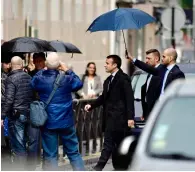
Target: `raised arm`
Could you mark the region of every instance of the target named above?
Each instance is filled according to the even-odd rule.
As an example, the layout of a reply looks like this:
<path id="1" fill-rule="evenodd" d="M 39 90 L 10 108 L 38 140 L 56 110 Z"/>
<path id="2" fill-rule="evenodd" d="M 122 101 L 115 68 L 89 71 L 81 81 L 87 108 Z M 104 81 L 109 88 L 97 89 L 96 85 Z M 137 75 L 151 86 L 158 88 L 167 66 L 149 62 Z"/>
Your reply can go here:
<path id="1" fill-rule="evenodd" d="M 146 72 L 155 76 L 161 75 L 160 74 L 158 69 L 151 66 L 137 59 L 134 59 L 133 61 L 134 65 Z"/>

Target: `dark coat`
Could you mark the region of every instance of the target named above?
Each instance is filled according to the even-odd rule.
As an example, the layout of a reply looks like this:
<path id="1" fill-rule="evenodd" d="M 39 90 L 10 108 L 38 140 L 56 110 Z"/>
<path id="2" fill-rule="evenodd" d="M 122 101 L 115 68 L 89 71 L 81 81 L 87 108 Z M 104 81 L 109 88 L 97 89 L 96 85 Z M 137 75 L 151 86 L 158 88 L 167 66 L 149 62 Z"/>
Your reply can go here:
<path id="1" fill-rule="evenodd" d="M 160 89 L 158 88 L 161 83 L 159 82 L 162 82 L 159 76 L 152 76 L 147 90 L 146 92 L 147 84 L 148 77 L 147 79 L 143 86 L 141 88 L 141 99 L 142 103 L 143 115 L 144 119 L 147 119 L 149 114 L 153 108 L 155 103 L 159 97 L 160 95 Z M 161 70 L 162 67 L 163 69 L 163 65 L 160 64 L 157 68 L 159 69 L 157 70 Z"/>
<path id="2" fill-rule="evenodd" d="M 103 105 L 103 131 L 107 130 L 110 131 L 118 131 L 123 130 L 128 128 L 128 120 L 134 120 L 134 98 L 131 84 L 131 80 L 130 77 L 121 70 L 119 70 L 116 74 L 110 86 L 109 92 L 108 89 L 109 81 L 109 77 L 106 79 L 103 85 L 103 91 L 102 95 L 97 98 L 96 101 L 91 104 L 91 109 L 95 108 L 101 105 Z"/>
<path id="3" fill-rule="evenodd" d="M 143 85 L 142 90 L 142 100 L 143 98 L 145 102 L 145 95 L 148 101 L 148 104 L 142 102 L 144 112 L 146 116 L 149 114 L 153 107 L 156 101 L 159 97 L 160 96 L 164 78 L 167 69 L 165 65 L 161 65 L 157 68 L 155 68 L 139 60 L 136 60 L 134 64 L 141 69 L 148 73 L 153 75 L 146 95 L 146 83 Z M 183 72 L 181 71 L 177 65 L 175 65 L 171 70 L 168 75 L 166 81 L 165 86 L 165 90 L 171 82 L 177 79 L 184 78 L 185 78 L 185 76 Z"/>
<path id="4" fill-rule="evenodd" d="M 4 118 L 6 114 L 7 115 L 13 114 L 11 113 L 16 110 L 20 113 L 27 112 L 29 112 L 30 104 L 32 102 L 32 98 L 33 94 L 32 93 L 32 89 L 30 85 L 31 79 L 30 75 L 29 75 L 21 69 L 17 70 L 15 70 L 10 72 L 6 80 L 5 87 L 5 103 L 3 107 L 2 108 L 2 114 Z"/>
<path id="5" fill-rule="evenodd" d="M 3 71 L 1 71 L 1 107 L 3 107 L 5 102 L 5 84 L 7 77 L 8 74 Z"/>

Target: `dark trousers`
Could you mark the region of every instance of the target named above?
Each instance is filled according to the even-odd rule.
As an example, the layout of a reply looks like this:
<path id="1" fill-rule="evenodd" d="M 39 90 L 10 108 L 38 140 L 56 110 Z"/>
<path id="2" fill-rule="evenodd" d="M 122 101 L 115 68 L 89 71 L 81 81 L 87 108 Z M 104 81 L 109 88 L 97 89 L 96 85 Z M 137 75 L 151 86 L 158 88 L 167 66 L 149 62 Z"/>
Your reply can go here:
<path id="1" fill-rule="evenodd" d="M 93 168 L 97 171 L 101 171 L 105 166 L 110 157 L 113 153 L 116 149 L 117 150 L 120 145 L 121 141 L 124 139 L 127 134 L 127 132 L 123 131 L 105 131 L 104 136 L 104 142 L 103 147 L 100 158 L 99 159 L 97 165 Z"/>
<path id="2" fill-rule="evenodd" d="M 28 148 L 28 163 L 27 161 L 28 165 L 28 170 L 35 170 L 37 163 L 38 165 L 38 160 L 39 160 L 41 159 L 37 156 L 40 156 L 40 151 L 39 153 L 40 145 L 40 131 L 39 127 L 36 127 L 31 124 L 28 124 L 27 129 Z"/>

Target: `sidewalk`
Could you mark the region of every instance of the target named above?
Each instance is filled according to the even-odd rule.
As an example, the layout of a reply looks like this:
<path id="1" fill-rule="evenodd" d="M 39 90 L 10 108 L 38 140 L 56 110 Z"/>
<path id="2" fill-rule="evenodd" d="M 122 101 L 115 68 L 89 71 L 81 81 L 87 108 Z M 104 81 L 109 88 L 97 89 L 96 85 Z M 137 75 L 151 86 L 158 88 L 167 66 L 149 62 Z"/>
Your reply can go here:
<path id="1" fill-rule="evenodd" d="M 92 153 L 92 149 L 93 145 L 92 146 L 93 140 L 90 140 L 89 153 L 90 154 L 86 155 L 86 149 L 85 142 L 83 142 L 83 147 L 82 158 L 85 164 L 86 168 L 86 171 L 88 168 L 88 170 L 97 162 L 99 158 L 101 153 L 100 150 L 100 139 L 98 139 L 97 142 L 97 151 L 96 153 Z M 58 164 L 60 172 L 61 170 L 64 171 L 64 170 L 67 171 L 72 171 L 72 167 L 71 166 L 68 157 L 67 159 L 67 155 L 64 159 L 63 154 L 63 147 L 61 146 L 59 146 L 59 159 Z M 41 164 L 37 166 L 36 170 L 34 171 L 42 171 L 42 161 Z"/>

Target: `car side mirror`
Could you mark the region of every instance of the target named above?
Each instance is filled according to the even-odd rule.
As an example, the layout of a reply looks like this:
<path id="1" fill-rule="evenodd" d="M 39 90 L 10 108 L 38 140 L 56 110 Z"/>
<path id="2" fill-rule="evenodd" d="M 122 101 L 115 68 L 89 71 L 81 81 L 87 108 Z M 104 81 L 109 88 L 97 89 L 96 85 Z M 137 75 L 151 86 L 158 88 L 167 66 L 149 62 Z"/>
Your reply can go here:
<path id="1" fill-rule="evenodd" d="M 115 155 L 115 158 L 113 160 L 113 166 L 115 169 L 115 170 L 119 171 L 123 171 L 128 169 L 128 168 L 131 163 L 135 150 L 137 143 L 137 138 L 133 136 L 129 136 L 125 138 L 121 143 L 119 147 L 117 155 Z"/>

